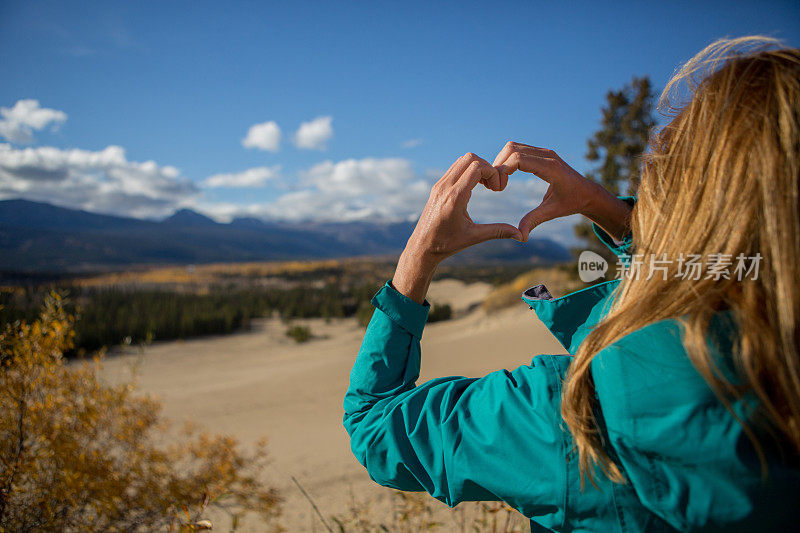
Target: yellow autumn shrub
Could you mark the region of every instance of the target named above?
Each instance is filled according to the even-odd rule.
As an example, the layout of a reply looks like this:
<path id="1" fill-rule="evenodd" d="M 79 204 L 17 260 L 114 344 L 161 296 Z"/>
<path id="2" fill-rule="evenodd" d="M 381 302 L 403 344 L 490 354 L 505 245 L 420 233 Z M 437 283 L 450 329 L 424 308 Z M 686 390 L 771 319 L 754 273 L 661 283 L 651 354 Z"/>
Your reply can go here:
<path id="1" fill-rule="evenodd" d="M 47 298 L 39 317 L 31 323 L 19 322 L 3 325 L 0 341 L 0 531 L 173 531 L 201 529 L 208 525 L 203 515 L 208 508 L 222 508 L 232 515 L 234 525 L 243 512 L 259 512 L 265 530 L 274 525 L 279 513 L 279 495 L 260 481 L 266 458 L 266 442 L 260 441 L 252 451 L 245 451 L 233 437 L 213 435 L 187 427 L 181 440 L 166 439 L 167 424 L 160 418 L 160 406 L 155 400 L 136 394 L 130 382 L 112 386 L 97 379 L 102 356 L 80 366 L 66 364 L 62 354 L 72 345 L 74 318 L 65 311 L 61 295 L 54 293 Z"/>

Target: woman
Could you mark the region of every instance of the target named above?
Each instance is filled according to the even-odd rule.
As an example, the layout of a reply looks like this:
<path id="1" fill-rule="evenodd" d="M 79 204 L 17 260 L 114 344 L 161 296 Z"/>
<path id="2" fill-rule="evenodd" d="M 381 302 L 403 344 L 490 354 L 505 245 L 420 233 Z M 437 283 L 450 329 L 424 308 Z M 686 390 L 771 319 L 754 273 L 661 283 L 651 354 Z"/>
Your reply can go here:
<path id="1" fill-rule="evenodd" d="M 752 37 L 715 42 L 686 64 L 663 91 L 662 103 L 685 81 L 691 96 L 668 125 L 652 137 L 636 197 L 616 197 L 579 175 L 551 151 L 509 142 L 491 165 L 472 153 L 460 158 L 436 184 L 392 278 L 371 300 L 376 308 L 354 366 L 344 404 L 344 420 L 354 454 L 377 483 L 402 490 L 425 491 L 449 505 L 471 500 L 503 500 L 531 519 L 531 529 L 610 531 L 734 530 L 789 530 L 799 525 L 800 492 L 800 198 L 800 50 L 783 48 L 770 38 Z M 420 340 L 428 312 L 427 289 L 438 263 L 468 246 L 497 237 L 526 241 L 531 230 L 543 222 L 577 212 L 593 220 L 595 233 L 629 266 L 625 276 L 553 300 L 542 285 L 527 290 L 523 296 L 571 355 L 542 355 L 513 371 L 500 370 L 481 378 L 446 377 L 415 385 L 420 369 Z M 479 183 L 500 192 L 516 170 L 533 173 L 550 184 L 543 201 L 515 227 L 505 224 L 474 225 L 466 211 L 471 190 Z M 688 257 L 702 256 L 703 276 L 686 276 Z M 736 260 L 749 259 L 745 276 L 733 275 Z M 655 275 L 640 267 L 661 266 Z"/>

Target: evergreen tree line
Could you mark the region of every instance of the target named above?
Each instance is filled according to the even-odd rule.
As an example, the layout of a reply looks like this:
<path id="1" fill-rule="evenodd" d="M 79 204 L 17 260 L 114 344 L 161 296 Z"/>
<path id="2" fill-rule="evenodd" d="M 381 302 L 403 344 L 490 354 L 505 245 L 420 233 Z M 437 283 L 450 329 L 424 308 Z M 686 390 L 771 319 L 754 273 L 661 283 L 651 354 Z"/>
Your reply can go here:
<path id="1" fill-rule="evenodd" d="M 211 334 L 226 334 L 249 328 L 251 318 L 270 316 L 276 313 L 284 320 L 299 318 L 338 318 L 355 316 L 358 310 L 378 290 L 379 286 L 369 285 L 346 288 L 331 283 L 322 287 L 262 288 L 255 287 L 232 290 L 214 285 L 205 293 L 180 292 L 154 289 L 143 290 L 119 287 L 87 288 L 72 286 L 61 289 L 67 302 L 67 310 L 76 316 L 75 329 L 75 347 L 66 354 L 72 357 L 95 351 L 105 346 L 147 343 L 158 340 L 182 339 Z M 46 295 L 53 287 L 23 287 L 0 292 L 0 324 L 8 324 L 20 320 L 31 321 L 37 316 Z"/>

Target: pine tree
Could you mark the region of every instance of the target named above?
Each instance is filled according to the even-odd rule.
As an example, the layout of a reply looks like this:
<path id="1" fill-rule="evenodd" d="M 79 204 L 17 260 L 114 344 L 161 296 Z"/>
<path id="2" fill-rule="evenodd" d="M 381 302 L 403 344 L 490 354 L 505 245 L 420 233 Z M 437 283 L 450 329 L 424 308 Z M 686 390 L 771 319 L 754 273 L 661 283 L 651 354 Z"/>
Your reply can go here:
<path id="1" fill-rule="evenodd" d="M 640 156 L 645 151 L 650 130 L 655 126 L 654 107 L 654 93 L 649 77 L 634 77 L 634 78 L 620 90 L 610 90 L 606 96 L 606 104 L 602 110 L 601 128 L 588 140 L 587 160 L 595 164 L 594 168 L 585 175 L 588 179 L 598 182 L 615 195 L 625 194 L 634 195 L 638 187 L 640 176 Z M 576 237 L 587 242 L 584 247 L 573 250 L 576 256 L 582 251 L 588 249 L 596 252 L 606 258 L 610 266 L 605 279 L 612 279 L 615 273 L 616 258 L 597 239 L 593 234 L 591 221 L 585 220 L 575 226 Z"/>

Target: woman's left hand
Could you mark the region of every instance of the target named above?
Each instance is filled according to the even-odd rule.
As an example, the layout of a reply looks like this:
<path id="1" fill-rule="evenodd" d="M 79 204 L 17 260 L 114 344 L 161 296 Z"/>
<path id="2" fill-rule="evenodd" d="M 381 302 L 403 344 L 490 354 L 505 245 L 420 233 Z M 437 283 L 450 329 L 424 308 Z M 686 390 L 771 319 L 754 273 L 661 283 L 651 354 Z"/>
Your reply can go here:
<path id="1" fill-rule="evenodd" d="M 427 203 L 400 259 L 393 281 L 395 289 L 419 303 L 423 302 L 429 283 L 438 264 L 445 259 L 470 246 L 493 239 L 511 238 L 520 241 L 525 239 L 517 227 L 506 223 L 477 224 L 472 221 L 467 211 L 472 189 L 480 182 L 492 190 L 501 191 L 505 188 L 508 178 L 487 162 L 473 153 L 467 153 L 456 161 L 438 182 L 433 186 Z"/>

